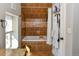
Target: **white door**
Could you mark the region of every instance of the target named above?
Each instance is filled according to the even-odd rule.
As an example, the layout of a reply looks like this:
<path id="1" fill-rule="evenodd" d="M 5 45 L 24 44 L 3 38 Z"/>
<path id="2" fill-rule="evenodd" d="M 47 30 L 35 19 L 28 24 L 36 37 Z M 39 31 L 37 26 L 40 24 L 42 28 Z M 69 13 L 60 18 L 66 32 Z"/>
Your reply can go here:
<path id="1" fill-rule="evenodd" d="M 6 48 L 10 48 L 12 45 L 12 21 L 13 17 L 8 15 L 6 15 L 5 20 L 6 20 L 6 24 L 4 25 L 6 25 L 5 30 L 5 36 L 6 44 Z"/>
<path id="2" fill-rule="evenodd" d="M 5 44 L 6 42 L 5 46 L 6 44 L 6 49 L 11 49 L 18 48 L 18 17 L 14 15 L 10 14 L 6 14 L 5 20 L 6 20 L 5 26 L 6 24 L 5 31 Z"/>

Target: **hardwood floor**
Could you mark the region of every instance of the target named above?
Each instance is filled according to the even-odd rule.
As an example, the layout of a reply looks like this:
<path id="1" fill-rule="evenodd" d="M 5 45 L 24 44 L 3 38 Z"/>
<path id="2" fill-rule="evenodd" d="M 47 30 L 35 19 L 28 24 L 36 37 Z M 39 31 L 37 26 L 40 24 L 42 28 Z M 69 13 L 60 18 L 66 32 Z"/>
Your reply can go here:
<path id="1" fill-rule="evenodd" d="M 5 56 L 5 49 L 1 49 L 0 47 L 0 56 Z"/>
<path id="2" fill-rule="evenodd" d="M 26 41 L 28 42 L 23 41 L 22 44 L 22 46 L 20 47 L 25 48 L 25 45 L 29 46 L 29 47 L 31 50 L 32 56 L 53 56 L 52 51 L 52 45 L 50 45 L 46 44 L 46 41 Z"/>
<path id="3" fill-rule="evenodd" d="M 45 51 L 38 51 L 36 52 L 32 52 L 32 56 L 53 56 L 53 54 L 51 53 L 49 53 Z"/>
<path id="4" fill-rule="evenodd" d="M 24 56 L 26 49 L 20 49 L 22 48 L 14 49 L 1 49 L 0 47 L 0 56 Z"/>
<path id="5" fill-rule="evenodd" d="M 5 55 L 9 56 L 7 55 L 11 56 L 23 56 L 21 55 L 26 56 L 26 53 L 28 52 L 25 52 L 26 50 L 24 46 L 25 45 L 27 44 L 30 48 L 31 50 L 31 56 L 54 56 L 52 53 L 52 46 L 45 43 L 47 42 L 43 41 L 26 41 L 28 42 L 23 41 L 22 43 L 22 45 L 23 43 L 22 48 L 18 49 L 4 50 L 6 49 L 0 49 L 0 56 L 5 56 Z M 11 53 L 11 51 L 12 51 L 12 52 Z M 7 51 L 7 54 L 6 53 Z"/>

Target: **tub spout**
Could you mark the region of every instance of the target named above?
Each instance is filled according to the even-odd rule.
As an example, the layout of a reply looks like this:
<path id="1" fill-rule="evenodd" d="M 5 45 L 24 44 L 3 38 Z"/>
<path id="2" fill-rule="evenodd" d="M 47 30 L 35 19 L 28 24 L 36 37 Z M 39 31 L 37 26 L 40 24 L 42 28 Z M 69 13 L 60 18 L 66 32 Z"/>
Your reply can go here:
<path id="1" fill-rule="evenodd" d="M 25 55 L 30 56 L 31 54 L 31 53 L 30 49 L 26 44 L 25 48 L 26 46 L 27 54 Z"/>

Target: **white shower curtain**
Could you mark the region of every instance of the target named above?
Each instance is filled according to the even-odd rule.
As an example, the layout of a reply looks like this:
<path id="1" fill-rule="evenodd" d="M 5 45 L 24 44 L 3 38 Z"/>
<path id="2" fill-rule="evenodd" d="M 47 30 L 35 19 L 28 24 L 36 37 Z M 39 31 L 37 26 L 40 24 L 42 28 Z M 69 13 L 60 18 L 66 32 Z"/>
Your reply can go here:
<path id="1" fill-rule="evenodd" d="M 55 15 L 53 18 L 53 28 L 52 33 L 53 41 L 52 39 L 53 47 L 53 54 L 56 56 L 60 55 L 57 53 L 59 53 L 58 42 L 58 30 L 57 17 Z"/>
<path id="2" fill-rule="evenodd" d="M 57 22 L 57 16 L 54 12 L 56 12 L 55 7 L 55 6 L 59 8 L 59 4 L 55 4 L 53 7 L 53 22 L 52 33 L 52 38 L 53 36 L 52 40 L 53 48 L 53 53 L 55 56 L 59 56 L 60 54 L 59 55 L 60 51 L 59 53 L 59 47 L 58 38 L 58 34 L 59 26 L 58 28 L 59 24 Z M 59 11 L 59 9 L 56 10 Z"/>
<path id="3" fill-rule="evenodd" d="M 53 39 L 53 46 L 56 48 L 58 48 L 58 40 L 57 42 L 58 38 L 58 29 L 57 18 L 58 17 L 54 16 L 53 21 L 53 29 L 52 33 Z"/>

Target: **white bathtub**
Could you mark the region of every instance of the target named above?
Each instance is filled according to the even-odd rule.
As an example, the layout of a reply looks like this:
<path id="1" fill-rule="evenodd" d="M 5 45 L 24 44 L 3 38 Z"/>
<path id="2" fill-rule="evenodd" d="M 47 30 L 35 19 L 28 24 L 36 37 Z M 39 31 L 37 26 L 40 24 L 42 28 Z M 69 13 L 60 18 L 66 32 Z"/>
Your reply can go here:
<path id="1" fill-rule="evenodd" d="M 46 36 L 43 36 L 43 38 L 40 38 L 40 36 L 25 36 L 23 40 L 24 41 L 46 41 L 47 40 Z"/>

